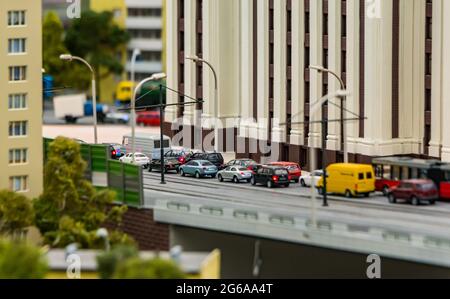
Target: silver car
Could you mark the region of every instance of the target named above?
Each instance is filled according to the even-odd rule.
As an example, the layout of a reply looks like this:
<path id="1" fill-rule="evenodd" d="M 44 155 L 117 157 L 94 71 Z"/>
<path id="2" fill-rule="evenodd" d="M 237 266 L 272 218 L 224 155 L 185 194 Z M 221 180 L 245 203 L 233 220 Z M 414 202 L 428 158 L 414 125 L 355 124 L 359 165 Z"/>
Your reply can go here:
<path id="1" fill-rule="evenodd" d="M 250 182 L 252 177 L 252 171 L 251 171 L 246 168 L 239 166 L 229 166 L 224 169 L 218 172 L 217 178 L 221 183 L 225 180 L 233 181 L 234 183 L 238 183 L 242 181 L 245 181 Z"/>

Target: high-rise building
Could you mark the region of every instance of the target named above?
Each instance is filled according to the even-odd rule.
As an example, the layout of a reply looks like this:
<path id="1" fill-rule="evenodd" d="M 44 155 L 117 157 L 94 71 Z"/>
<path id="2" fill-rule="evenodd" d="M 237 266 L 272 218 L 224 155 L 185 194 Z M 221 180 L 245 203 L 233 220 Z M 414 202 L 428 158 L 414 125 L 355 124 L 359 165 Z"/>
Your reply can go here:
<path id="1" fill-rule="evenodd" d="M 219 80 L 219 116 L 225 128 L 220 141 L 227 151 L 238 152 L 236 156 L 249 157 L 259 160 L 264 155 L 264 147 L 252 145 L 258 140 L 279 152 L 279 159 L 297 161 L 304 165 L 308 165 L 308 147 L 321 148 L 321 124 L 308 122 L 320 120 L 322 116 L 332 120 L 341 119 L 340 102 L 335 101 L 316 110 L 314 103 L 324 95 L 341 89 L 339 81 L 331 75 L 310 69 L 310 65 L 319 65 L 334 71 L 342 78 L 348 91 L 346 118 L 368 118 L 347 122 L 349 161 L 369 162 L 373 156 L 406 155 L 440 158 L 450 162 L 450 123 L 445 121 L 445 115 L 450 112 L 450 57 L 445 54 L 450 42 L 450 19 L 444 16 L 450 11 L 450 2 L 443 0 L 388 0 L 376 1 L 354 0 L 167 0 L 167 70 L 169 87 L 205 101 L 200 110 L 200 119 L 194 106 L 167 107 L 165 133 L 173 135 L 183 128 L 185 133 L 193 132 L 193 127 L 202 126 L 206 132 L 210 132 L 215 109 L 213 76 L 206 65 L 200 66 L 185 60 L 185 56 L 197 54 L 211 63 L 216 69 Z M 343 161 L 342 126 L 340 122 L 329 122 L 326 129 L 328 162 Z M 168 103 L 182 102 L 188 99 L 173 93 L 168 93 Z M 230 118 L 238 118 L 239 124 L 224 124 Z M 184 138 L 185 146 L 194 146 L 194 141 Z M 171 127 L 176 119 L 182 116 L 179 126 Z"/>
<path id="2" fill-rule="evenodd" d="M 4 46 L 0 54 L 0 142 L 3 153 L 0 157 L 0 189 L 7 189 L 25 194 L 31 198 L 39 196 L 43 188 L 43 154 L 42 131 L 42 35 L 41 22 L 41 1 L 15 0 L 2 0 L 0 4 L 0 36 L 1 42 Z"/>
<path id="3" fill-rule="evenodd" d="M 163 70 L 162 61 L 162 52 L 163 48 L 162 39 L 162 0 L 126 0 L 127 14 L 126 27 L 131 37 L 131 40 L 128 45 L 128 61 L 126 69 L 130 75 L 131 67 L 130 61 L 134 49 L 139 49 L 141 53 L 136 64 L 135 73 L 136 82 L 148 77 Z"/>

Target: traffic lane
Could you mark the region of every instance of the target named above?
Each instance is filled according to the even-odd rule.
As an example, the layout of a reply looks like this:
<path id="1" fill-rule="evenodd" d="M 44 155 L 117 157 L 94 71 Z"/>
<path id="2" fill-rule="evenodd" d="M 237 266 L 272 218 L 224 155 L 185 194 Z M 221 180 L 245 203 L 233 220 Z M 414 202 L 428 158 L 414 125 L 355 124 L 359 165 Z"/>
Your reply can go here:
<path id="1" fill-rule="evenodd" d="M 187 177 L 183 178 L 173 175 L 166 176 L 168 183 L 163 187 L 158 183 L 159 177 L 147 174 L 144 183 L 146 188 L 152 188 L 154 192 L 162 191 L 175 194 L 181 199 L 185 196 L 189 196 L 203 202 L 211 204 L 212 200 L 229 206 L 242 204 L 252 208 L 270 208 L 274 212 L 286 214 L 294 213 L 296 215 L 305 211 L 310 211 L 312 206 L 311 200 L 308 196 L 303 197 L 298 194 L 283 194 L 281 190 L 231 184 L 216 184 L 215 180 L 205 179 L 198 180 Z M 447 213 L 417 209 L 409 209 L 406 214 L 404 210 L 387 205 L 383 206 L 363 204 L 359 202 L 340 201 L 334 202 L 328 208 L 322 208 L 319 199 L 316 203 L 316 211 L 324 217 L 357 217 L 361 222 L 369 221 L 374 225 L 379 222 L 388 227 L 415 227 L 421 230 L 449 232 L 450 219 Z"/>
<path id="2" fill-rule="evenodd" d="M 420 216 L 419 218 L 409 214 L 382 210 L 375 210 L 368 208 L 342 206 L 342 202 L 331 206 L 325 209 L 319 206 L 315 209 L 316 219 L 320 221 L 340 223 L 364 227 L 377 228 L 385 230 L 403 232 L 414 232 L 434 235 L 437 236 L 448 236 L 449 231 L 448 226 L 450 225 L 448 217 Z M 157 187 L 151 190 L 147 189 L 144 191 L 154 204 L 158 200 L 166 200 L 182 203 L 202 205 L 206 206 L 237 210 L 245 210 L 256 211 L 268 214 L 289 217 L 297 217 L 311 219 L 312 215 L 311 200 L 300 199 L 295 207 L 290 205 L 281 205 L 274 202 L 271 204 L 263 203 L 264 199 L 258 195 L 258 202 L 241 201 L 235 198 L 232 193 L 228 192 L 226 196 L 219 196 L 226 193 L 219 189 L 215 194 L 207 194 L 201 193 L 202 189 L 197 186 L 190 188 L 200 191 L 197 193 L 191 192 L 185 187 L 181 189 L 177 189 L 169 185 L 174 184 L 169 182 L 167 185 Z M 151 209 L 154 205 L 147 205 Z"/>
<path id="3" fill-rule="evenodd" d="M 380 193 L 373 193 L 369 198 L 361 197 L 348 199 L 343 196 L 331 195 L 328 196 L 330 205 L 337 201 L 342 202 L 357 203 L 363 205 L 363 204 L 378 205 L 381 207 L 395 207 L 403 210 L 406 212 L 416 212 L 425 211 L 448 212 L 448 216 L 450 216 L 450 204 L 445 202 L 438 202 L 434 205 L 422 205 L 418 207 L 413 206 L 407 203 L 399 203 L 394 205 L 389 203 L 387 198 Z M 291 184 L 289 188 L 279 187 L 281 188 L 268 189 L 267 187 L 258 185 L 256 186 L 246 183 L 241 183 L 237 184 L 230 182 L 219 182 L 213 179 L 203 179 L 202 182 L 210 187 L 214 186 L 219 187 L 227 186 L 226 191 L 230 190 L 230 188 L 241 190 L 260 191 L 266 193 L 262 195 L 271 194 L 277 198 L 281 195 L 288 195 L 305 197 L 305 198 L 310 199 L 311 195 L 311 188 L 305 188 L 298 184 Z M 199 180 L 189 177 L 181 177 L 173 174 L 169 174 L 176 178 L 181 183 L 185 184 L 188 182 L 195 184 Z M 317 190 L 315 193 L 318 200 L 322 200 L 322 197 L 318 195 Z M 285 199 L 281 198 L 283 204 Z"/>

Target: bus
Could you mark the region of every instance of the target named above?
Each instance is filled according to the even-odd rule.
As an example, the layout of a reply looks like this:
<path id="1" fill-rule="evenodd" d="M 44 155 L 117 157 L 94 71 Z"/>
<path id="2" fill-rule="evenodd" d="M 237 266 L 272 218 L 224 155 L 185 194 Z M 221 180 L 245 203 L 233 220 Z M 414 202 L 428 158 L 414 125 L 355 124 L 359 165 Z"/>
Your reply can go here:
<path id="1" fill-rule="evenodd" d="M 383 157 L 373 159 L 372 163 L 374 167 L 376 179 L 375 188 L 376 186 L 376 191 L 383 192 L 384 196 L 388 195 L 390 189 L 399 185 L 402 180 L 417 179 L 431 179 L 436 185 L 440 192 L 440 196 L 442 200 L 450 200 L 450 163 L 445 163 L 434 159 L 428 160 L 409 157 Z"/>

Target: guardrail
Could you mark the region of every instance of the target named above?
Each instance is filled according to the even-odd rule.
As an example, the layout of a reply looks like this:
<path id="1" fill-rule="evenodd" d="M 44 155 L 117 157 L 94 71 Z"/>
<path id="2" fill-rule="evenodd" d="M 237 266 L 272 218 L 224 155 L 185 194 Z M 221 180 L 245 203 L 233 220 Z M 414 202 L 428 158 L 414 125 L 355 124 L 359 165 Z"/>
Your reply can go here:
<path id="1" fill-rule="evenodd" d="M 450 237 L 442 236 L 421 232 L 413 232 L 397 228 L 390 229 L 379 226 L 371 226 L 360 223 L 346 223 L 338 220 L 318 219 L 315 227 L 309 217 L 284 215 L 238 207 L 222 207 L 218 206 L 158 199 L 154 207 L 155 220 L 160 222 L 247 235 L 328 248 L 370 254 L 377 254 L 381 256 L 407 260 L 450 268 Z"/>

